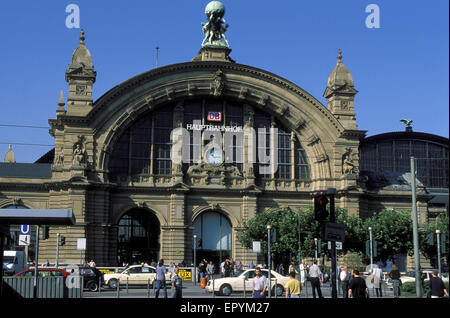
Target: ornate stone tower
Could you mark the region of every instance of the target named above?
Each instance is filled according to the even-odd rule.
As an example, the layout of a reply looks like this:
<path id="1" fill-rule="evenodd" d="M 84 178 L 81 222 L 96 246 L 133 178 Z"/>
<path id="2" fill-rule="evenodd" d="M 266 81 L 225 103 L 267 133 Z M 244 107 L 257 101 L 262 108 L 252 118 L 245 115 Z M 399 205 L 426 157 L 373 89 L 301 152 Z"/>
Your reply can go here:
<path id="1" fill-rule="evenodd" d="M 354 84 L 352 76 L 350 72 L 342 62 L 342 53 L 340 49 L 338 52 L 338 60 L 328 79 L 327 87 L 323 95 L 327 99 L 329 111 L 339 120 L 346 129 L 355 130 L 357 129 L 354 107 L 354 96 L 359 92 L 354 88 Z"/>
<path id="2" fill-rule="evenodd" d="M 65 77 L 69 85 L 69 95 L 67 101 L 67 115 L 84 115 L 90 111 L 92 107 L 92 88 L 96 78 L 96 73 L 93 67 L 91 55 L 84 42 L 85 38 L 83 29 L 80 32 L 80 43 L 73 53 L 71 61 Z"/>

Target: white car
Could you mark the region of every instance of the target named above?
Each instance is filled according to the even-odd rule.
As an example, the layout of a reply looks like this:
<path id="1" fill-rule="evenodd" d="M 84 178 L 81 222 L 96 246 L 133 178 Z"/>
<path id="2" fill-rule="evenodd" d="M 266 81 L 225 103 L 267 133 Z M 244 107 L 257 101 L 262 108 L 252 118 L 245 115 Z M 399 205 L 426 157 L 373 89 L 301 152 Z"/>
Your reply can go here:
<path id="1" fill-rule="evenodd" d="M 120 282 L 121 285 L 126 285 L 128 280 L 128 285 L 145 285 L 149 284 L 153 286 L 153 284 L 156 279 L 156 268 L 152 266 L 146 265 L 135 265 L 124 269 L 121 273 L 104 274 L 104 281 L 106 286 L 107 284 L 110 288 L 115 289 L 117 288 L 117 282 Z M 165 276 L 166 276 L 166 282 L 170 280 L 171 273 L 168 271 Z"/>
<path id="2" fill-rule="evenodd" d="M 411 271 L 405 276 L 401 276 L 400 279 L 402 283 L 403 284 L 407 282 L 415 282 L 415 271 Z M 432 270 L 426 270 L 422 271 L 422 274 L 425 274 L 426 276 L 424 280 L 425 281 L 429 281 L 432 276 Z M 449 281 L 448 275 L 447 277 L 443 276 L 441 277 L 444 283 Z"/>
<path id="3" fill-rule="evenodd" d="M 255 276 L 255 269 L 248 269 L 235 273 L 232 277 L 228 277 L 210 280 L 208 283 L 206 288 L 208 292 L 214 292 L 225 296 L 229 296 L 233 292 L 244 292 L 244 280 L 245 282 L 245 291 L 252 294 L 253 288 L 253 280 Z M 291 279 L 272 270 L 271 273 L 271 277 L 272 295 L 275 295 L 275 291 L 277 296 L 282 296 L 285 289 L 284 287 L 286 283 Z M 268 277 L 268 269 L 261 269 L 262 275 Z"/>

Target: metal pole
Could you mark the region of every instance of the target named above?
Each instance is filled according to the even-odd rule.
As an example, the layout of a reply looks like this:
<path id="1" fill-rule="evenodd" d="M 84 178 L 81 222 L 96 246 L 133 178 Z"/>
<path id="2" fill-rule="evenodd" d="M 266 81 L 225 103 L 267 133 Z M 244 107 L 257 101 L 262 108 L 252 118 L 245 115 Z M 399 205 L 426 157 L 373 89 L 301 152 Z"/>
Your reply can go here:
<path id="1" fill-rule="evenodd" d="M 245 276 L 243 280 L 244 286 L 244 291 L 243 289 L 244 294 L 244 298 L 246 298 L 246 284 L 245 283 L 246 281 Z"/>
<path id="2" fill-rule="evenodd" d="M 38 260 L 39 240 L 39 225 L 36 225 L 36 234 L 35 253 L 35 270 L 34 289 L 34 298 L 38 298 L 38 294 L 37 296 L 38 290 Z"/>
<path id="3" fill-rule="evenodd" d="M 301 260 L 301 235 L 300 218 L 300 210 L 297 216 L 298 226 L 298 261 L 299 267 L 300 279 L 301 281 L 301 272 L 300 268 Z"/>
<path id="4" fill-rule="evenodd" d="M 337 268 L 336 255 L 336 243 L 335 241 L 331 241 L 331 274 L 332 280 L 331 278 L 332 284 L 332 298 L 337 298 L 337 283 L 336 279 L 337 273 L 336 266 Z M 335 197 L 336 189 L 332 188 L 328 188 L 326 194 L 329 195 L 330 199 L 330 220 L 331 224 L 336 222 L 335 209 Z"/>
<path id="5" fill-rule="evenodd" d="M 159 48 L 157 45 L 156 50 L 156 68 L 158 68 L 158 62 L 159 52 Z"/>
<path id="6" fill-rule="evenodd" d="M 121 281 L 117 280 L 117 298 L 120 298 L 120 282 Z"/>
<path id="7" fill-rule="evenodd" d="M 4 248 L 5 236 L 0 230 L 0 263 L 3 264 L 3 256 Z M 0 272 L 0 297 L 4 296 L 3 295 L 3 268 Z"/>
<path id="8" fill-rule="evenodd" d="M 416 298 L 422 298 L 423 296 L 420 268 L 419 240 L 418 229 L 418 221 L 416 201 L 416 181 L 415 164 L 415 160 L 412 155 L 410 159 L 411 169 L 411 180 L 412 202 L 412 208 L 413 230 L 413 234 L 414 256 L 415 269 L 416 287 Z"/>
<path id="9" fill-rule="evenodd" d="M 128 278 L 127 276 L 126 285 L 126 292 L 128 295 L 129 290 L 128 292 Z"/>
<path id="10" fill-rule="evenodd" d="M 369 245 L 370 249 L 370 270 L 372 273 L 373 269 L 373 244 L 372 229 L 371 227 L 367 228 L 369 229 L 369 233 L 370 247 Z"/>
<path id="11" fill-rule="evenodd" d="M 98 288 L 99 296 L 101 294 L 102 282 L 102 278 L 100 275 L 99 279 L 99 283 Z"/>
<path id="12" fill-rule="evenodd" d="M 212 285 L 212 295 L 214 299 L 215 297 L 215 288 L 214 281 L 215 281 L 213 276 Z"/>
<path id="13" fill-rule="evenodd" d="M 271 258 L 270 243 L 271 239 L 270 234 L 271 226 L 269 225 L 267 225 L 268 233 L 268 272 L 269 288 L 268 295 L 270 299 L 271 297 Z"/>
<path id="14" fill-rule="evenodd" d="M 150 298 L 150 279 L 148 279 L 147 286 L 147 298 Z"/>
<path id="15" fill-rule="evenodd" d="M 440 230 L 436 230 L 437 238 L 437 249 L 438 267 L 439 277 L 441 277 L 441 259 L 440 242 Z"/>
<path id="16" fill-rule="evenodd" d="M 314 243 L 315 249 L 315 261 L 317 261 L 318 255 L 317 247 L 317 243 L 318 239 L 316 238 L 314 238 L 315 245 Z"/>
<path id="17" fill-rule="evenodd" d="M 56 254 L 55 267 L 58 268 L 59 264 L 59 243 L 60 233 L 57 233 L 57 239 L 56 250 Z"/>
<path id="18" fill-rule="evenodd" d="M 193 236 L 194 240 L 194 262 L 193 266 L 194 264 L 193 272 L 194 270 L 193 276 L 194 282 L 194 286 L 196 286 L 197 277 L 196 273 L 197 275 L 196 268 L 196 251 L 197 239 L 197 235 L 195 235 Z"/>

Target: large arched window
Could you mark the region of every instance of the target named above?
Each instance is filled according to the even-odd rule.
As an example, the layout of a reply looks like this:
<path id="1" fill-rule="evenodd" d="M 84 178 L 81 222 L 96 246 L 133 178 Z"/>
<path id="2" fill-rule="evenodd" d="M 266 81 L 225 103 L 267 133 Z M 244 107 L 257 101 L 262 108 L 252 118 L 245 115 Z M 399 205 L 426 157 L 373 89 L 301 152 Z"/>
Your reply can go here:
<path id="1" fill-rule="evenodd" d="M 165 105 L 152 112 L 145 114 L 127 129 L 123 133 L 115 145 L 109 161 L 109 169 L 111 181 L 116 181 L 119 177 L 141 175 L 171 175 L 172 171 L 171 149 L 172 145 L 170 138 L 173 127 L 180 124 L 188 131 L 190 155 L 188 161 L 184 161 L 183 166 L 184 173 L 192 165 L 198 163 L 202 156 L 209 138 L 197 140 L 193 137 L 198 130 L 194 129 L 195 124 L 202 126 L 201 133 L 205 134 L 207 130 L 203 127 L 211 126 L 222 132 L 235 128 L 239 128 L 237 133 L 228 140 L 224 137 L 221 145 L 231 148 L 231 153 L 226 153 L 226 162 L 237 167 L 239 171 L 243 173 L 244 151 L 243 137 L 244 117 L 244 104 L 239 102 L 217 99 L 190 99 L 184 101 L 183 107 L 173 107 L 173 105 Z M 254 107 L 253 116 L 253 126 L 257 138 L 255 151 L 270 157 L 271 143 L 270 127 L 277 128 L 278 132 L 277 140 L 278 148 L 275 153 L 278 157 L 278 165 L 275 171 L 271 170 L 268 163 L 261 162 L 257 156 L 257 161 L 254 165 L 254 171 L 257 179 L 269 179 L 273 178 L 289 180 L 297 179 L 302 180 L 310 179 L 309 167 L 305 152 L 300 143 L 294 138 L 289 130 L 285 129 L 283 124 L 273 116 Z M 197 150 L 198 156 L 194 157 Z"/>

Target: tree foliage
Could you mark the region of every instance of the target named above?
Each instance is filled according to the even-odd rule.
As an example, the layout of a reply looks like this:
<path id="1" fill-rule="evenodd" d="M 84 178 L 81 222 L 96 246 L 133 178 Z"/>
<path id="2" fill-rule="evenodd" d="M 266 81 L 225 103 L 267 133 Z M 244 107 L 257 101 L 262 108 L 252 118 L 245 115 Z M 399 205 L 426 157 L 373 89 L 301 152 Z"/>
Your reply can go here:
<path id="1" fill-rule="evenodd" d="M 441 234 L 442 234 L 445 234 L 445 248 L 444 252 L 441 248 L 441 258 L 448 258 L 449 240 L 449 217 L 446 215 L 439 215 L 434 222 L 429 223 L 423 227 L 423 231 L 421 231 L 419 239 L 420 251 L 429 259 L 436 259 L 437 257 L 436 234 L 436 230 L 440 230 Z M 428 235 L 432 234 L 434 239 L 434 244 L 432 245 L 428 244 Z M 441 235 L 441 240 L 443 236 Z"/>

